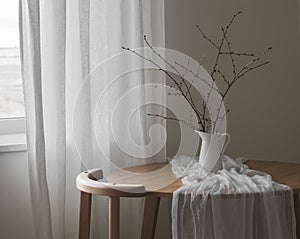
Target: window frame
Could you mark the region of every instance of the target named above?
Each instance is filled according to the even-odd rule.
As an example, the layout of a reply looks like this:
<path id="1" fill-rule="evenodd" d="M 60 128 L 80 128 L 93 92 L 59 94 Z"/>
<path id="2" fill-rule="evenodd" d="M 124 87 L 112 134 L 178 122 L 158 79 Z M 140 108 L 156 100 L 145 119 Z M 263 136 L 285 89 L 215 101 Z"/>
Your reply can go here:
<path id="1" fill-rule="evenodd" d="M 1 48 L 8 49 L 13 48 L 17 48 L 18 57 L 21 62 L 20 55 L 20 43 L 18 30 L 19 28 L 18 17 L 19 19 L 18 5 L 19 7 L 18 0 L 16 0 L 9 4 L 3 3 L 2 6 L 9 6 L 5 11 L 1 11 L 1 16 L 8 20 L 12 25 L 5 26 L 6 22 L 4 21 L 2 25 L 3 29 L 1 27 L 1 31 L 7 29 L 12 31 L 10 36 L 8 33 L 9 39 L 13 37 L 13 43 L 7 43 L 7 39 L 2 42 Z M 13 143 L 11 142 L 14 140 L 10 140 L 20 135 L 25 135 L 25 116 L 19 115 L 21 116 L 17 116 L 11 115 L 7 115 L 7 117 L 0 117 L 0 138 L 1 136 L 0 145 L 1 148 L 5 143 L 5 138 L 7 138 L 7 142 Z M 19 143 L 21 141 L 17 140 Z M 16 35 L 14 35 L 16 31 Z"/>
<path id="2" fill-rule="evenodd" d="M 25 133 L 25 117 L 10 117 L 8 118 L 0 118 L 0 135 L 7 134 L 16 134 Z"/>
<path id="3" fill-rule="evenodd" d="M 9 153 L 13 152 L 14 153 L 16 152 L 27 151 L 26 137 L 25 130 L 25 117 L 13 117 L 11 118 L 0 118 L 0 153 Z"/>

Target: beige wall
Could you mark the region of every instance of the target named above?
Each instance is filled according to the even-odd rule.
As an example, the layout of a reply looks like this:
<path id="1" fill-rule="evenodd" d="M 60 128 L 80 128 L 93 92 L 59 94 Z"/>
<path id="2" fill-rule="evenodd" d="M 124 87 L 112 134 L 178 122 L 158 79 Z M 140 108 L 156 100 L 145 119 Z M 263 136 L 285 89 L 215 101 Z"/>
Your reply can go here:
<path id="1" fill-rule="evenodd" d="M 242 156 L 253 159 L 260 159 L 281 161 L 300 162 L 300 153 L 298 149 L 300 141 L 300 106 L 299 47 L 299 0 L 284 1 L 280 0 L 255 0 L 251 1 L 237 0 L 191 0 L 187 1 L 177 0 L 166 0 L 166 47 L 180 51 L 200 61 L 203 54 L 207 56 L 206 66 L 210 65 L 214 51 L 206 41 L 202 39 L 195 27 L 196 23 L 201 25 L 203 30 L 214 39 L 219 39 L 220 33 L 220 27 L 227 23 L 233 13 L 242 10 L 243 14 L 239 17 L 231 30 L 230 35 L 234 49 L 244 52 L 252 52 L 258 54 L 264 50 L 266 46 L 272 45 L 273 49 L 270 58 L 271 64 L 254 72 L 250 73 L 233 88 L 226 101 L 226 107 L 231 109 L 228 119 L 228 131 L 233 138 L 226 152 L 233 157 Z M 179 131 L 175 130 L 176 124 L 172 123 L 168 125 L 169 135 L 168 151 L 169 155 L 175 154 Z M 185 134 L 190 134 L 190 140 L 182 152 L 188 154 L 198 142 L 190 129 L 184 128 Z"/>
<path id="2" fill-rule="evenodd" d="M 1 181 L 0 190 L 0 238 L 4 238 L 19 239 L 19 238 L 30 239 L 33 237 L 32 232 L 32 220 L 29 184 L 27 161 L 25 152 L 17 152 L 13 153 L 0 153 L 0 183 Z"/>

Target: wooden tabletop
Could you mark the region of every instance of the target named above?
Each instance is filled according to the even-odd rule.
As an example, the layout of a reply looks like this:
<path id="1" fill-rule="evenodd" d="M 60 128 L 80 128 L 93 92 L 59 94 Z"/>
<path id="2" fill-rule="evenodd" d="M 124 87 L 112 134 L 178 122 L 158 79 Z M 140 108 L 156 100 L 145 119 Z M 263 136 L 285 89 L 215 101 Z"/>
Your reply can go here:
<path id="1" fill-rule="evenodd" d="M 124 170 L 114 172 L 107 177 L 107 181 L 115 183 L 138 184 L 143 184 L 148 192 L 156 196 L 165 197 L 172 197 L 173 192 L 182 186 L 181 180 L 177 178 L 173 173 L 170 165 L 166 163 L 156 163 L 128 168 Z M 290 186 L 294 191 L 296 193 L 300 193 L 300 164 L 287 163 L 266 161 L 258 161 L 250 160 L 245 163 L 248 167 L 252 169 L 269 173 L 276 182 Z"/>

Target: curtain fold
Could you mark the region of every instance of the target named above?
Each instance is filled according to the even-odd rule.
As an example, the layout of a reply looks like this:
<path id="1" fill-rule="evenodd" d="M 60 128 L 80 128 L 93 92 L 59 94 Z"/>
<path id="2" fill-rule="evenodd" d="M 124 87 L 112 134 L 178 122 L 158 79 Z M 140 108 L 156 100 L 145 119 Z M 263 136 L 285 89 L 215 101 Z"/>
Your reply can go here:
<path id="1" fill-rule="evenodd" d="M 46 175 L 45 148 L 44 126 L 43 117 L 42 92 L 41 69 L 40 18 L 40 4 L 38 0 L 33 0 L 29 1 L 20 1 L 19 19 L 20 25 L 20 48 L 22 67 L 22 76 L 24 80 L 23 83 L 25 103 L 26 109 L 32 109 L 26 111 L 27 144 L 30 186 L 32 202 L 34 228 L 33 233 L 35 238 L 52 238 L 52 229 L 50 208 L 49 193 Z"/>
<path id="2" fill-rule="evenodd" d="M 123 46 L 132 47 L 144 47 L 143 35 L 147 35 L 150 42 L 158 47 L 164 47 L 164 2 L 160 0 L 151 1 L 141 0 L 137 1 L 123 0 L 112 1 L 106 0 L 55 0 L 51 1 L 35 0 L 20 0 L 20 32 L 22 71 L 25 98 L 27 139 L 29 174 L 34 224 L 34 238 L 76 238 L 78 231 L 79 193 L 75 187 L 75 177 L 83 168 L 102 167 L 106 175 L 117 168 L 165 160 L 165 147 L 158 153 L 147 159 L 134 156 L 122 151 L 114 137 L 126 145 L 126 149 L 133 149 L 123 133 L 124 124 L 121 112 L 114 124 L 116 135 L 112 135 L 111 122 L 113 115 L 112 110 L 119 99 L 132 89 L 146 83 L 164 82 L 163 74 L 151 71 L 138 71 L 121 76 L 106 93 L 106 98 L 99 104 L 100 94 L 106 86 L 112 82 L 112 71 L 133 64 L 136 60 L 125 61 L 103 70 L 101 76 L 97 71 L 100 63 L 121 52 Z M 149 143 L 148 132 L 152 125 L 158 123 L 164 125 L 164 122 L 145 117 L 147 109 L 153 109 L 153 106 L 142 106 L 146 102 L 147 94 L 158 94 L 163 106 L 165 102 L 165 95 L 141 87 L 136 95 L 128 98 L 128 108 L 134 103 L 139 102 L 142 107 L 132 114 L 130 121 L 126 124 L 134 142 L 143 147 Z M 122 200 L 122 217 L 121 230 L 122 238 L 139 238 L 140 232 L 143 200 L 138 199 Z M 107 237 L 107 199 L 103 197 L 93 197 L 92 238 Z M 160 133 L 156 132 L 155 139 L 160 140 Z M 129 216 L 132 220 L 126 220 Z M 159 108 L 163 113 L 164 109 Z"/>

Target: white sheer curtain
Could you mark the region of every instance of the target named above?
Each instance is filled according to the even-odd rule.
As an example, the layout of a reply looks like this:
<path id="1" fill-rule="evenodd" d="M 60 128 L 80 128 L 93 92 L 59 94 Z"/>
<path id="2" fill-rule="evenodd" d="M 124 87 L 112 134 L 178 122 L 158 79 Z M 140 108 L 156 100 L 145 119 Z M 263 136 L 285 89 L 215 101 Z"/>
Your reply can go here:
<path id="1" fill-rule="evenodd" d="M 121 77 L 120 84 L 117 84 L 108 91 L 108 98 L 98 107 L 99 92 L 95 90 L 99 85 L 103 88 L 111 80 L 108 69 L 101 75 L 95 71 L 91 76 L 91 72 L 100 62 L 121 51 L 121 46 L 127 46 L 132 48 L 144 46 L 143 35 L 147 36 L 149 41 L 156 46 L 164 47 L 164 5 L 162 0 L 147 1 L 112 0 L 20 0 L 20 13 L 21 53 L 26 112 L 29 172 L 34 224 L 34 238 L 77 238 L 79 195 L 75 188 L 75 177 L 83 167 L 102 167 L 107 173 L 116 167 L 105 159 L 105 155 L 119 167 L 164 160 L 165 156 L 164 148 L 150 160 L 138 159 L 123 152 L 115 142 L 110 129 L 111 109 L 120 97 L 138 85 L 155 81 L 163 81 L 163 77 L 155 72 L 135 72 Z M 122 220 L 121 234 L 123 238 L 139 238 L 142 210 L 142 200 L 135 199 L 122 201 L 122 216 L 131 220 Z M 154 122 L 146 116 L 144 107 L 133 114 L 129 126 L 130 135 L 139 146 L 149 144 L 148 130 Z M 107 237 L 107 203 L 105 198 L 96 197 L 93 202 L 92 227 L 92 238 Z M 129 97 L 128 104 L 138 101 L 144 104 L 147 94 L 156 94 L 164 104 L 164 95 L 156 92 L 147 92 L 141 88 L 137 98 Z M 114 124 L 118 130 L 126 126 L 121 112 Z M 127 142 L 127 137 L 117 130 L 117 137 Z M 159 141 L 162 132 L 156 131 L 155 137 Z M 89 80 L 99 76 L 100 81 Z M 122 63 L 114 67 L 123 67 Z M 97 146 L 100 142 L 102 151 Z"/>

